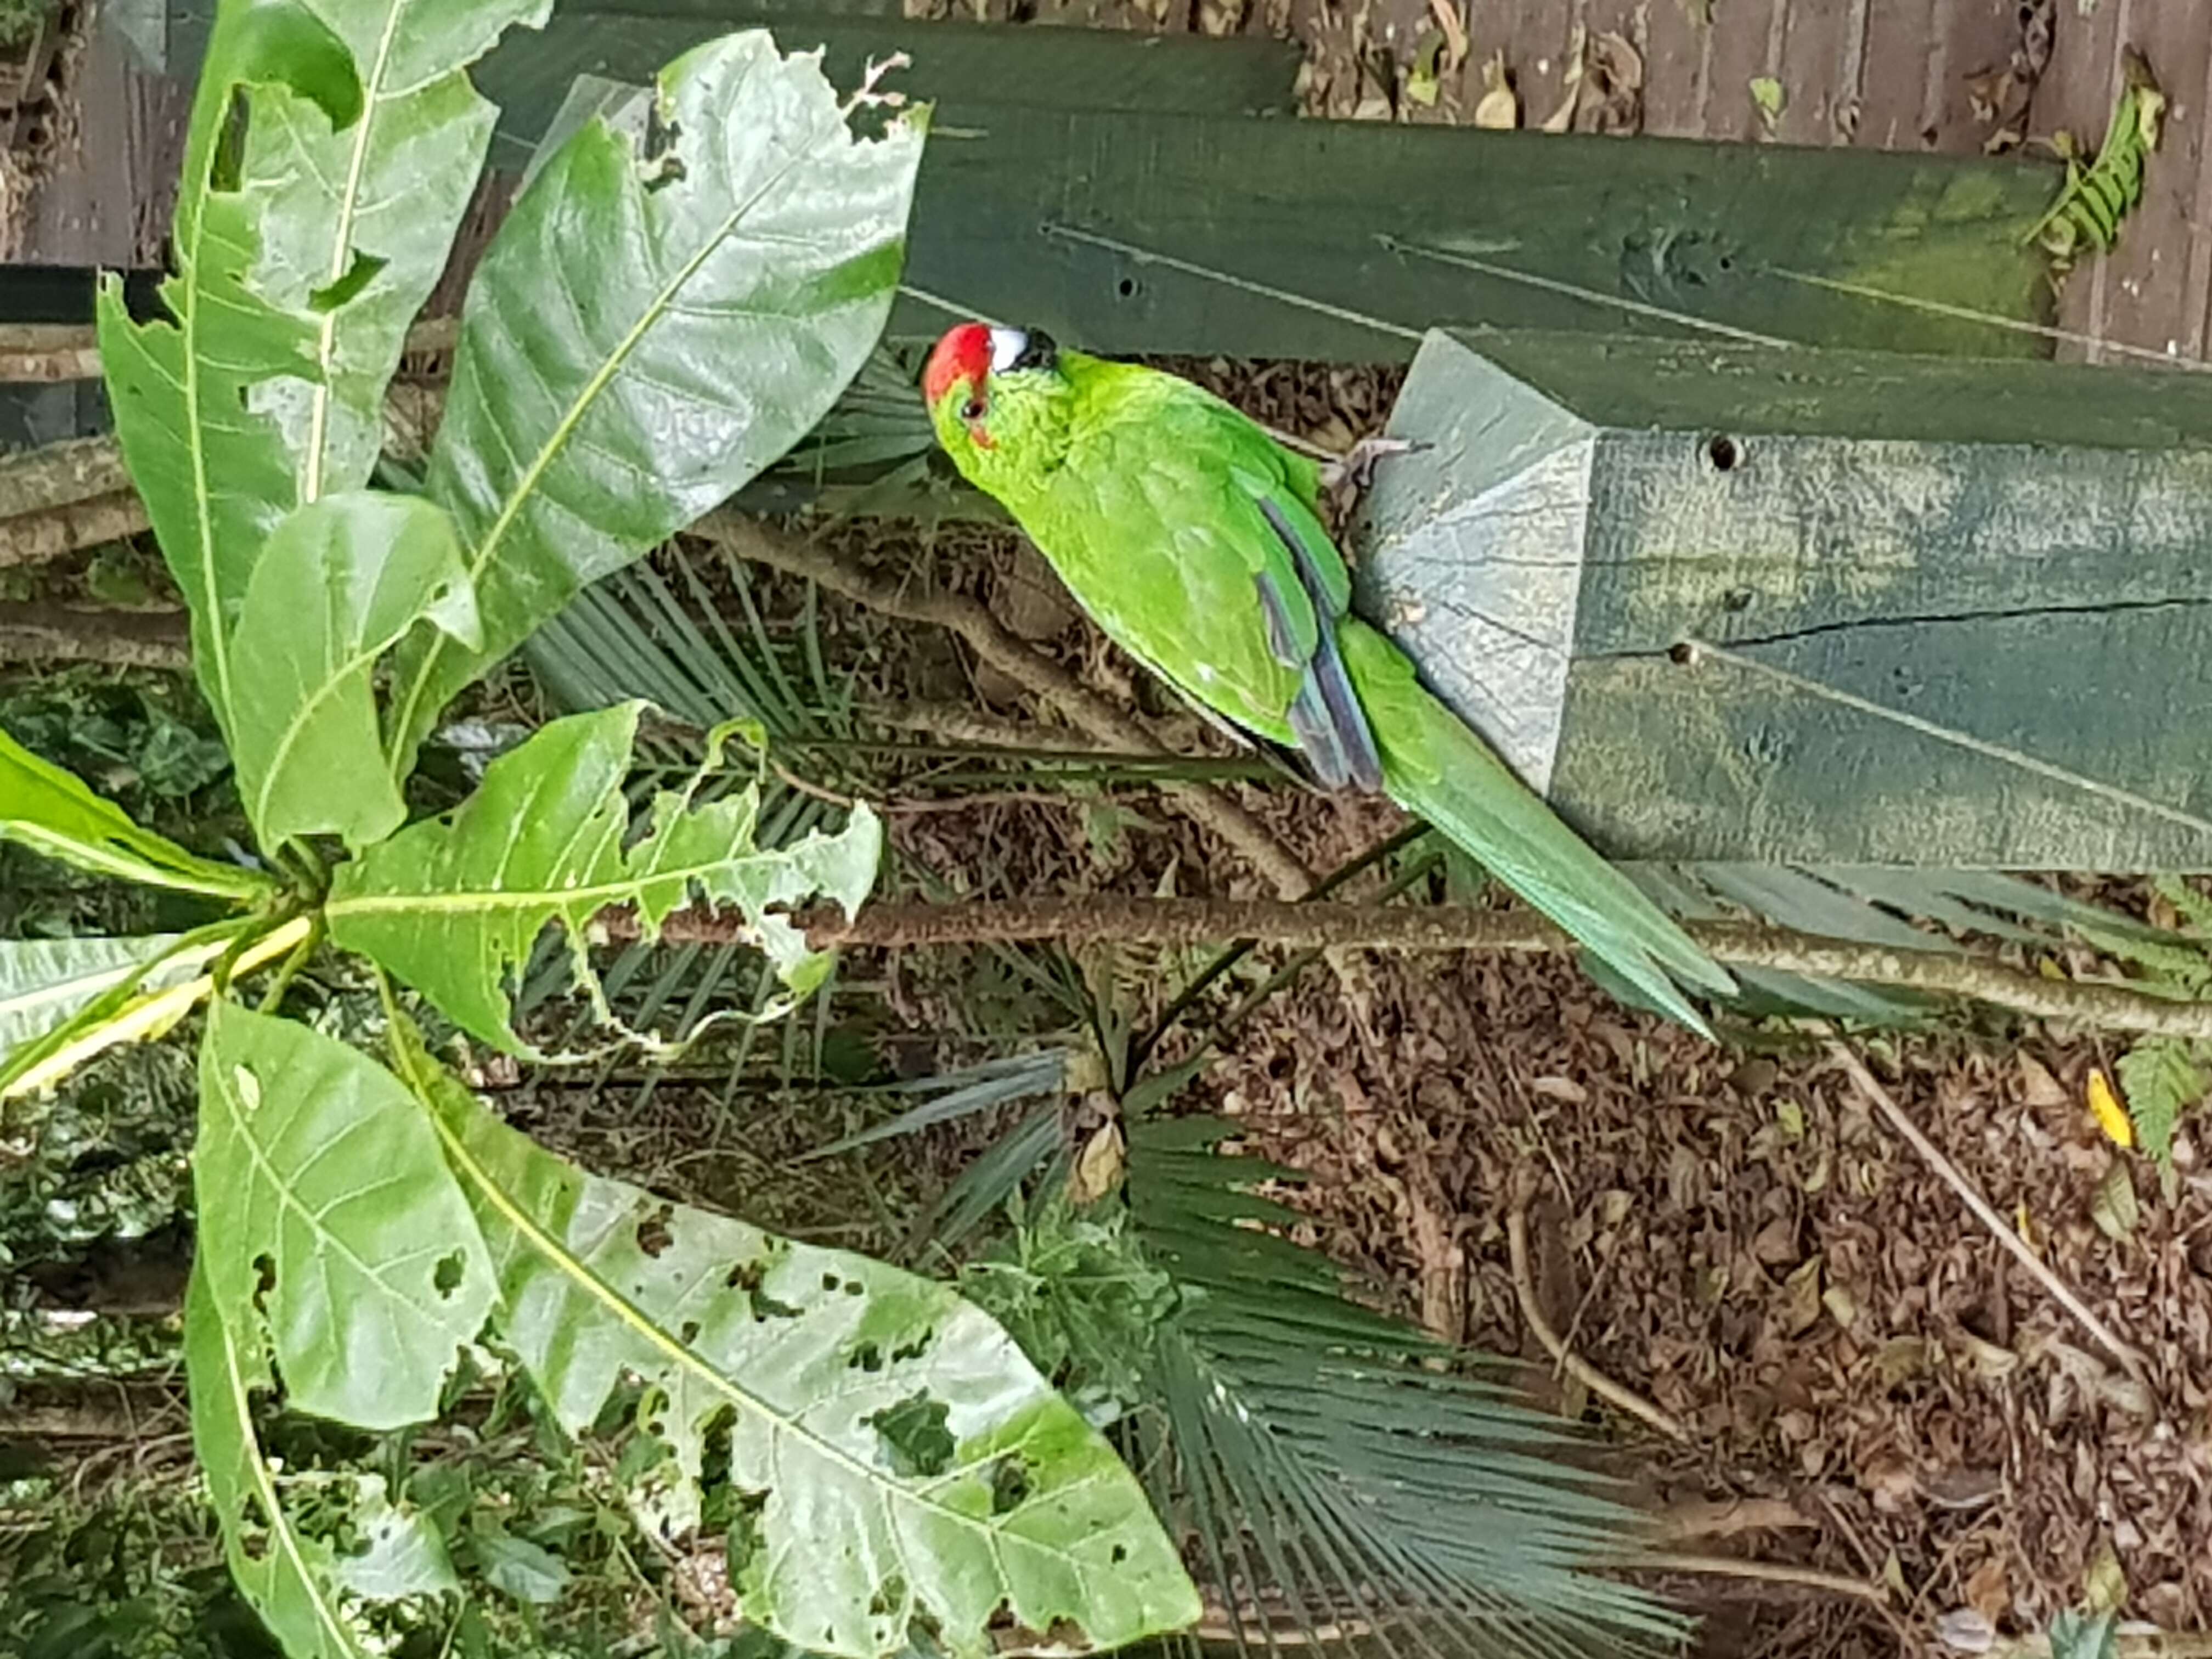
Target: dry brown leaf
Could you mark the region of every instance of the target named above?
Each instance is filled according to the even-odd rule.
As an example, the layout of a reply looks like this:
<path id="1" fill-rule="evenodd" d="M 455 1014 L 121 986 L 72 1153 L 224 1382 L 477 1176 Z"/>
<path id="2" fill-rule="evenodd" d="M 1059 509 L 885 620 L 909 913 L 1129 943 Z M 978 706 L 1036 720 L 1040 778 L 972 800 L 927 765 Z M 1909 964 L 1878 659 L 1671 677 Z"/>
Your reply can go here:
<path id="1" fill-rule="evenodd" d="M 1599 34 L 1590 46 L 1587 63 L 1587 84 L 1590 96 L 1584 100 L 1589 129 L 1601 134 L 1631 134 L 1641 131 L 1644 113 L 1643 100 L 1645 70 L 1643 58 L 1632 43 L 1618 32 L 1608 31 Z"/>
<path id="2" fill-rule="evenodd" d="M 1085 1145 L 1069 1176 L 1068 1197 L 1079 1207 L 1092 1203 L 1115 1190 L 1121 1181 L 1126 1160 L 1125 1144 L 1118 1122 L 1111 1121 L 1101 1126 Z"/>
<path id="3" fill-rule="evenodd" d="M 1822 1257 L 1816 1253 L 1790 1274 L 1784 1284 L 1784 1328 L 1791 1337 L 1802 1334 L 1817 1322 L 1823 1309 L 1820 1281 Z"/>
<path id="4" fill-rule="evenodd" d="M 2070 1099 L 2066 1091 L 2047 1067 L 2032 1054 L 2023 1051 L 2015 1057 L 2020 1078 L 2020 1097 L 2021 1103 L 2032 1107 L 2046 1108 L 2064 1105 Z"/>
<path id="5" fill-rule="evenodd" d="M 1540 130 L 1549 134 L 1562 134 L 1571 130 L 1581 98 L 1589 38 L 1585 25 L 1575 24 L 1565 62 L 1562 100 L 1558 108 L 1540 124 Z"/>
<path id="6" fill-rule="evenodd" d="M 1516 129 L 1521 122 L 1519 97 L 1512 88 L 1502 48 L 1481 65 L 1485 92 L 1474 110 L 1473 123 L 1478 128 L 1502 131 Z"/>

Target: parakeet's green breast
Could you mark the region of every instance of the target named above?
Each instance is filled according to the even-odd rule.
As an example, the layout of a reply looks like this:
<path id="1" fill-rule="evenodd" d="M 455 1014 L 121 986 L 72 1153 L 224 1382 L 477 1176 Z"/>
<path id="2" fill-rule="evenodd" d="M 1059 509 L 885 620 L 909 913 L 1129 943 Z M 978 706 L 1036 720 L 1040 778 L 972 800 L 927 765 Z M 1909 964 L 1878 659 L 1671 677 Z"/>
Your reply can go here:
<path id="1" fill-rule="evenodd" d="M 1283 451 L 1238 411 L 1191 383 L 1158 371 L 1062 352 L 1050 377 L 994 376 L 982 443 L 954 441 L 945 446 L 971 480 L 1004 503 L 1052 563 L 1079 602 L 1115 641 L 1187 694 L 1267 738 L 1291 742 L 1286 714 L 1301 685 L 1301 671 L 1278 650 L 1255 586 L 1260 574 L 1287 556 L 1258 502 L 1269 493 L 1290 497 L 1306 515 L 1314 511 L 1315 475 L 1311 465 Z M 1310 638 L 1318 622 L 1292 580 L 1296 628 Z"/>

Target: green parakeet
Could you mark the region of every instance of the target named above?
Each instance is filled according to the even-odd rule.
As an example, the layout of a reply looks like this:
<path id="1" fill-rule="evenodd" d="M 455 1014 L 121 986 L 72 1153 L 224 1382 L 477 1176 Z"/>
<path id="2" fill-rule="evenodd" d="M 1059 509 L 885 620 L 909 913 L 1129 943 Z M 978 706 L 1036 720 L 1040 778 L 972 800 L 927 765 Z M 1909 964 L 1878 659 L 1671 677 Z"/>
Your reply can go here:
<path id="1" fill-rule="evenodd" d="M 937 437 L 965 477 L 1006 507 L 1091 616 L 1115 642 L 1189 699 L 1259 738 L 1298 751 L 1322 787 L 1384 793 L 1443 833 L 1656 1004 L 1695 1030 L 1705 1029 L 1681 988 L 1729 994 L 1732 981 L 1664 913 L 1556 817 L 1482 740 L 1420 685 L 1413 665 L 1381 633 L 1351 614 L 1349 572 L 1319 519 L 1319 471 L 1225 402 L 1176 375 L 1056 349 L 1045 334 L 969 323 L 947 331 L 929 357 L 922 386 Z"/>

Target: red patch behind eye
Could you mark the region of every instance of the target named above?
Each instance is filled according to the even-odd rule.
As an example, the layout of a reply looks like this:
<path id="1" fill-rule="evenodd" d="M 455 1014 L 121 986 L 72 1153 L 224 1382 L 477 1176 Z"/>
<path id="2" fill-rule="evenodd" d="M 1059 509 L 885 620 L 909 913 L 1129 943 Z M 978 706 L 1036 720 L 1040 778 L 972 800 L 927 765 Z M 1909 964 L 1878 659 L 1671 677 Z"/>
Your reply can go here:
<path id="1" fill-rule="evenodd" d="M 957 325 L 946 332 L 935 346 L 926 367 L 922 385 L 926 402 L 933 408 L 954 384 L 965 378 L 971 388 L 980 388 L 993 361 L 990 330 L 983 324 L 972 322 Z"/>

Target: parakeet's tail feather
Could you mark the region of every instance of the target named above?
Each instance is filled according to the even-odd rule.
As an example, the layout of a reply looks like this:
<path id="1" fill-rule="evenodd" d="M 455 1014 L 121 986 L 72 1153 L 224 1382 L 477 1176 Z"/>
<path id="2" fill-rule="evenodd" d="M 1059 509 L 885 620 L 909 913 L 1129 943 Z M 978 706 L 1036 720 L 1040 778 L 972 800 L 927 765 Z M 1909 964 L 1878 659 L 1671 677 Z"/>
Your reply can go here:
<path id="1" fill-rule="evenodd" d="M 1385 637 L 1352 617 L 1338 629 L 1343 657 L 1380 741 L 1387 787 L 1399 804 L 1423 817 L 1673 1017 L 1703 1034 L 1708 1030 L 1680 986 L 1721 995 L 1735 994 L 1730 977 L 1639 889 L 1587 845 L 1473 732 L 1419 684 L 1412 664 Z"/>

